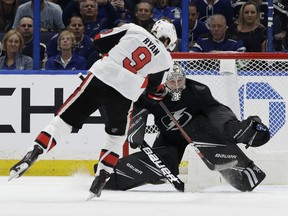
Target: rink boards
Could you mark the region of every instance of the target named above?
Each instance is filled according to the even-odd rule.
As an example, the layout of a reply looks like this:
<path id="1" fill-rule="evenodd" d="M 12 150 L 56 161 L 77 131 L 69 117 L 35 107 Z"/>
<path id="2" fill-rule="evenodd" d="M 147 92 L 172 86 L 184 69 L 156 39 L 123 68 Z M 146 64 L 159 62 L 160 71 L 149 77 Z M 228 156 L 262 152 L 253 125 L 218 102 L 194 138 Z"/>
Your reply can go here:
<path id="1" fill-rule="evenodd" d="M 52 118 L 54 113 L 66 98 L 71 94 L 81 81 L 76 74 L 46 75 L 24 74 L 26 75 L 12 75 L 0 74 L 0 146 L 0 175 L 7 175 L 8 168 L 12 164 L 26 153 L 28 148 L 32 146 L 33 141 L 38 134 L 49 122 Z M 239 77 L 236 86 L 239 93 L 240 106 L 237 114 L 240 118 L 244 118 L 250 115 L 260 115 L 263 120 L 272 130 L 272 138 L 269 144 L 257 149 L 251 149 L 250 152 L 262 155 L 261 157 L 265 159 L 267 154 L 272 157 L 279 153 L 288 152 L 286 120 L 286 106 L 288 95 L 286 88 L 288 81 L 287 75 L 283 76 L 267 76 L 263 77 L 255 76 L 246 77 L 248 76 Z M 43 156 L 41 161 L 34 165 L 36 171 L 31 171 L 31 175 L 37 174 L 42 175 L 68 175 L 78 169 L 87 171 L 92 173 L 92 165 L 97 161 L 101 148 L 105 142 L 105 137 L 103 120 L 96 111 L 81 131 L 69 135 L 63 138 L 59 144 L 48 154 Z M 192 78 L 205 83 L 210 87 L 214 96 L 225 104 L 229 105 L 229 94 L 235 96 L 231 89 L 227 89 L 231 83 L 227 86 L 227 81 L 222 81 L 223 77 L 217 75 L 203 76 L 199 76 L 191 75 Z M 151 143 L 155 134 L 147 135 L 148 142 Z M 283 157 L 274 159 L 285 160 L 287 165 L 287 153 Z"/>

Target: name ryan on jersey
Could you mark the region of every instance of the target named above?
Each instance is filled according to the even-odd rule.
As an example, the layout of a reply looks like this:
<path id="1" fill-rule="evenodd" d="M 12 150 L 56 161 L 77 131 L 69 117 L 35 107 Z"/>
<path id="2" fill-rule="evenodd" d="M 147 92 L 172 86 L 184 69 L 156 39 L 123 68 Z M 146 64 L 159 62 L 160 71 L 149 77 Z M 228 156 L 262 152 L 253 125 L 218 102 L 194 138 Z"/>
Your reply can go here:
<path id="1" fill-rule="evenodd" d="M 154 56 L 156 56 L 160 51 L 156 46 L 149 38 L 145 38 L 143 41 L 144 44 L 150 49 Z"/>

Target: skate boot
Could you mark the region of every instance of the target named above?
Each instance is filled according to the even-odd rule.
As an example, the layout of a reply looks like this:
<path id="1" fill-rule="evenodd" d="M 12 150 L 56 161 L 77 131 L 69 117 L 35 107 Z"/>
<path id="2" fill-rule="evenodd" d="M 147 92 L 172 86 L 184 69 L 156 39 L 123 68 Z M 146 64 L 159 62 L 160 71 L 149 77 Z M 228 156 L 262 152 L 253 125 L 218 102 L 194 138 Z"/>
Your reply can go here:
<path id="1" fill-rule="evenodd" d="M 99 176 L 96 176 L 89 190 L 91 193 L 87 200 L 90 200 L 96 196 L 99 197 L 101 196 L 101 193 L 106 183 L 109 179 L 110 177 L 110 173 L 109 173 L 103 169 L 99 171 L 101 172 L 100 173 Z"/>
<path id="2" fill-rule="evenodd" d="M 35 145 L 33 149 L 26 154 L 23 159 L 14 165 L 10 170 L 10 175 L 8 181 L 12 180 L 11 179 L 20 177 L 30 166 L 34 164 L 34 163 L 37 159 L 39 155 L 43 153 L 43 149 L 40 146 L 36 145 Z"/>

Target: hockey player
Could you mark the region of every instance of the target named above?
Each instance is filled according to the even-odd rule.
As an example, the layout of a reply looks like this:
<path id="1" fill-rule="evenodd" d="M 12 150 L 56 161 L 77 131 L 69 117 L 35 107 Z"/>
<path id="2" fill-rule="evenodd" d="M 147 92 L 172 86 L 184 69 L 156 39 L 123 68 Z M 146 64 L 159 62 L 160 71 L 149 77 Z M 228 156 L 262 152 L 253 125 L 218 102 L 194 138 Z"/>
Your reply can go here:
<path id="1" fill-rule="evenodd" d="M 117 162 L 127 135 L 128 127 L 130 123 L 130 114 L 134 103 L 145 89 L 152 99 L 156 93 L 162 95 L 158 91 L 162 81 L 164 73 L 173 67 L 173 61 L 168 50 L 174 49 L 177 38 L 175 28 L 172 24 L 165 20 L 159 20 L 154 25 L 151 33 L 140 27 L 134 24 L 127 24 L 101 33 L 96 36 L 94 40 L 95 45 L 98 49 L 104 55 L 102 59 L 95 62 L 93 66 L 88 70 L 88 74 L 86 78 L 70 97 L 66 101 L 59 110 L 48 126 L 38 135 L 34 142 L 33 148 L 27 153 L 23 159 L 13 166 L 10 170 L 10 176 L 9 180 L 19 177 L 37 160 L 38 156 L 51 150 L 59 141 L 62 136 L 70 133 L 73 127 L 80 129 L 87 118 L 101 106 L 103 106 L 106 116 L 105 127 L 105 131 L 107 135 L 107 142 L 105 146 L 101 151 L 99 161 L 99 168 L 94 180 L 90 188 L 91 193 L 89 199 L 95 196 L 99 197 L 104 186 Z"/>
<path id="2" fill-rule="evenodd" d="M 241 191 L 252 191 L 265 177 L 265 173 L 250 160 L 236 144 L 243 143 L 248 147 L 257 147 L 262 145 L 269 141 L 270 137 L 268 128 L 262 123 L 260 118 L 256 116 L 252 116 L 243 121 L 239 121 L 229 107 L 225 106 L 214 99 L 208 87 L 198 82 L 185 78 L 185 73 L 180 65 L 175 64 L 172 71 L 168 72 L 167 80 L 165 84 L 168 94 L 164 97 L 162 101 L 171 112 L 185 131 L 191 138 L 204 157 L 214 164 L 223 164 L 232 160 L 236 160 L 237 164 L 233 166 L 220 171 L 221 174 L 232 186 Z M 174 175 L 178 175 L 178 167 L 186 147 L 189 143 L 184 138 L 175 125 L 163 110 L 159 104 L 149 100 L 141 96 L 137 105 L 148 109 L 154 116 L 159 132 L 153 146 L 154 149 L 170 169 Z M 157 181 L 163 177 L 156 167 L 143 152 L 138 152 L 120 159 L 113 174 L 105 187 L 111 189 L 125 190 L 153 181 Z M 134 145 L 142 145 L 136 141 L 140 139 L 131 139 Z"/>

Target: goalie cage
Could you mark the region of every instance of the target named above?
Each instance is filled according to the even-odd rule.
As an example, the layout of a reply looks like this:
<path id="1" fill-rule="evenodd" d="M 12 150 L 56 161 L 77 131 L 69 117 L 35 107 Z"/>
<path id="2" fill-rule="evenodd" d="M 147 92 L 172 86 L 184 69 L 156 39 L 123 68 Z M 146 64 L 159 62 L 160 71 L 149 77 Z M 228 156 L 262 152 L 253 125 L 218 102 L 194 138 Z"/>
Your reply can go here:
<path id="1" fill-rule="evenodd" d="M 272 184 L 277 185 L 284 184 L 288 184 L 288 175 L 286 171 L 288 167 L 288 150 L 286 116 L 286 105 L 288 98 L 288 54 L 282 53 L 241 53 L 227 52 L 225 53 L 173 53 L 172 56 L 175 62 L 181 64 L 185 71 L 188 78 L 201 82 L 209 86 L 214 97 L 224 104 L 229 106 L 241 120 L 246 118 L 251 115 L 256 115 L 260 116 L 263 122 L 269 127 L 271 135 L 271 140 L 265 145 L 258 148 L 251 148 L 245 149 L 243 145 L 238 145 L 250 159 L 266 173 L 266 178 L 262 184 Z M 225 182 L 217 171 L 210 171 L 196 153 L 192 147 L 187 146 L 183 159 L 180 165 L 180 173 L 179 177 L 185 182 L 185 191 L 194 191 L 225 183 Z M 145 133 L 145 138 L 149 144 L 152 144 L 158 131 L 157 126 L 153 124 L 153 117 L 149 115 Z"/>

